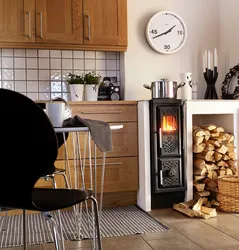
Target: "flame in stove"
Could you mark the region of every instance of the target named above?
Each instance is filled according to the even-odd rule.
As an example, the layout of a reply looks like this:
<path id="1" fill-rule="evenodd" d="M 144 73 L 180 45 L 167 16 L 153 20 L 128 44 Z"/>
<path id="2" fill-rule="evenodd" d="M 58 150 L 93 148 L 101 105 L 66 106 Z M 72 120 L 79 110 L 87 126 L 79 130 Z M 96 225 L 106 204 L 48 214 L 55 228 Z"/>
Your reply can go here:
<path id="1" fill-rule="evenodd" d="M 163 116 L 163 120 L 162 129 L 164 131 L 176 131 L 177 129 L 176 117 L 174 116 Z"/>

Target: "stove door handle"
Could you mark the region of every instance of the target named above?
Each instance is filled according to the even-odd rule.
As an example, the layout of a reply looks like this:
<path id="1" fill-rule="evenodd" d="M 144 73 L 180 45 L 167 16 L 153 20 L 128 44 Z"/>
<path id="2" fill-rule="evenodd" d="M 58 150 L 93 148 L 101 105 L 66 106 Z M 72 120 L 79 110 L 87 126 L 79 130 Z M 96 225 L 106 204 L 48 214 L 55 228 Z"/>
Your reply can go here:
<path id="1" fill-rule="evenodd" d="M 164 171 L 160 170 L 160 185 L 163 185 L 163 172 Z"/>
<path id="2" fill-rule="evenodd" d="M 159 129 L 159 145 L 161 149 L 162 147 L 162 131 L 160 127 Z"/>

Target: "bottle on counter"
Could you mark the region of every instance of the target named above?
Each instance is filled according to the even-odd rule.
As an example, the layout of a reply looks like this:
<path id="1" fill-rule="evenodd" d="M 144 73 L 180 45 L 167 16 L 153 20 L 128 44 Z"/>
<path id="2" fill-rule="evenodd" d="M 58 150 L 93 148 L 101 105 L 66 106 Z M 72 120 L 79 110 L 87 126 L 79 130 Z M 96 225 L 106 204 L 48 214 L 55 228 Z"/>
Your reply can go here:
<path id="1" fill-rule="evenodd" d="M 198 82 L 194 80 L 192 82 L 192 99 L 194 100 L 198 99 Z"/>

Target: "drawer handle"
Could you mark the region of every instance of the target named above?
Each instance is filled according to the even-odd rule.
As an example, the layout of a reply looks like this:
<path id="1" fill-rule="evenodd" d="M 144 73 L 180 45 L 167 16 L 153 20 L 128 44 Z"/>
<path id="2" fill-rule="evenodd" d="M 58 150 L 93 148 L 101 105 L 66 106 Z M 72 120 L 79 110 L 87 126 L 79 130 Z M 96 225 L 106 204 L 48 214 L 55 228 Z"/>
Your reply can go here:
<path id="1" fill-rule="evenodd" d="M 105 163 L 105 165 L 121 165 L 124 163 L 120 162 L 115 162 L 111 163 Z M 102 166 L 102 164 L 96 164 L 96 166 Z M 87 164 L 85 166 L 87 167 L 91 165 Z M 91 164 L 94 166 L 94 163 Z"/>
<path id="2" fill-rule="evenodd" d="M 100 112 L 94 111 L 81 111 L 82 114 L 119 114 L 123 112 L 121 111 L 107 111 L 103 112 L 99 111 Z"/>

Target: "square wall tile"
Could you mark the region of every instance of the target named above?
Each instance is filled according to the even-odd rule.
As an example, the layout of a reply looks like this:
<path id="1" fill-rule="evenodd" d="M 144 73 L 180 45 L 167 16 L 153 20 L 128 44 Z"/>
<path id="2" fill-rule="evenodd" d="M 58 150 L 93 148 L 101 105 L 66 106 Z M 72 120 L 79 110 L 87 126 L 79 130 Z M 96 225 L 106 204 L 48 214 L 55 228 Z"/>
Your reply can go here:
<path id="1" fill-rule="evenodd" d="M 13 68 L 13 58 L 11 57 L 3 57 L 2 60 L 2 68 Z"/>
<path id="2" fill-rule="evenodd" d="M 106 70 L 106 60 L 101 60 L 97 59 L 96 62 L 96 70 Z"/>
<path id="3" fill-rule="evenodd" d="M 37 57 L 37 50 L 35 49 L 27 49 L 26 52 L 26 56 L 29 57 Z"/>
<path id="4" fill-rule="evenodd" d="M 26 70 L 22 69 L 15 69 L 15 80 L 26 80 Z"/>
<path id="5" fill-rule="evenodd" d="M 96 59 L 106 59 L 106 52 L 97 51 L 96 54 Z"/>
<path id="6" fill-rule="evenodd" d="M 38 95 L 38 93 L 27 93 L 27 97 L 28 97 L 34 101 L 37 100 L 39 100 Z"/>
<path id="7" fill-rule="evenodd" d="M 22 92 L 26 92 L 27 86 L 27 85 L 26 81 L 15 81 L 15 91 Z"/>
<path id="8" fill-rule="evenodd" d="M 38 56 L 41 57 L 49 57 L 50 53 L 50 51 L 48 50 L 38 50 Z"/>
<path id="9" fill-rule="evenodd" d="M 84 58 L 84 51 L 73 51 L 73 57 L 76 58 Z"/>
<path id="10" fill-rule="evenodd" d="M 95 59 L 96 55 L 96 52 L 94 51 L 85 51 L 85 58 L 91 59 Z"/>
<path id="11" fill-rule="evenodd" d="M 27 70 L 27 80 L 38 80 L 38 70 Z"/>
<path id="12" fill-rule="evenodd" d="M 26 66 L 26 59 L 24 58 L 19 57 L 15 57 L 14 60 L 14 67 L 20 69 L 24 69 Z"/>
<path id="13" fill-rule="evenodd" d="M 50 92 L 51 88 L 50 82 L 48 81 L 39 81 L 39 92 L 44 92 L 42 93 L 47 92 L 45 93 Z"/>
<path id="14" fill-rule="evenodd" d="M 27 60 L 27 68 L 30 69 L 34 69 L 38 68 L 38 65 L 37 58 L 29 58 L 25 59 Z"/>
<path id="15" fill-rule="evenodd" d="M 2 88 L 7 89 L 14 90 L 15 86 L 14 87 L 14 82 L 12 81 L 2 81 Z"/>
<path id="16" fill-rule="evenodd" d="M 51 69 L 61 69 L 61 59 L 51 58 L 50 61 L 50 65 Z"/>
<path id="17" fill-rule="evenodd" d="M 117 69 L 116 60 L 107 60 L 107 70 L 116 70 Z"/>
<path id="18" fill-rule="evenodd" d="M 82 59 L 73 59 L 73 68 L 76 69 L 81 70 L 79 69 L 84 69 L 84 60 Z"/>
<path id="19" fill-rule="evenodd" d="M 38 92 L 38 81 L 27 81 L 27 91 L 30 92 Z"/>
<path id="20" fill-rule="evenodd" d="M 73 52 L 70 50 L 63 50 L 62 53 L 62 58 L 72 58 L 73 56 Z"/>
<path id="21" fill-rule="evenodd" d="M 39 100 L 50 100 L 50 93 L 39 93 L 38 96 L 39 96 Z"/>
<path id="22" fill-rule="evenodd" d="M 115 52 L 106 52 L 106 58 L 109 59 L 115 59 L 116 61 L 117 57 L 117 53 Z"/>
<path id="23" fill-rule="evenodd" d="M 14 49 L 14 57 L 25 57 L 26 53 L 25 49 Z"/>
<path id="24" fill-rule="evenodd" d="M 50 57 L 53 58 L 61 58 L 61 50 L 50 50 Z"/>
<path id="25" fill-rule="evenodd" d="M 13 57 L 13 49 L 2 49 L 2 57 L 8 56 Z"/>
<path id="26" fill-rule="evenodd" d="M 95 60 L 86 59 L 85 62 L 85 70 L 87 71 L 91 71 L 95 70 Z"/>
<path id="27" fill-rule="evenodd" d="M 49 58 L 39 58 L 39 69 L 49 69 Z"/>
<path id="28" fill-rule="evenodd" d="M 72 59 L 62 59 L 62 68 L 65 69 L 72 69 L 73 67 L 72 63 Z"/>
<path id="29" fill-rule="evenodd" d="M 13 70 L 11 69 L 3 69 L 2 72 L 2 80 L 13 80 L 14 79 L 13 74 Z"/>
<path id="30" fill-rule="evenodd" d="M 50 74 L 49 70 L 39 70 L 39 80 L 49 80 L 50 78 Z"/>
<path id="31" fill-rule="evenodd" d="M 51 70 L 51 80 L 61 80 L 61 70 Z"/>
<path id="32" fill-rule="evenodd" d="M 51 82 L 51 92 L 62 92 L 62 87 L 61 82 Z"/>

